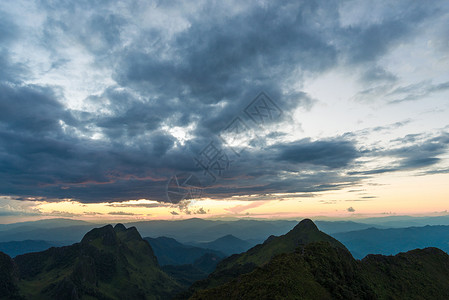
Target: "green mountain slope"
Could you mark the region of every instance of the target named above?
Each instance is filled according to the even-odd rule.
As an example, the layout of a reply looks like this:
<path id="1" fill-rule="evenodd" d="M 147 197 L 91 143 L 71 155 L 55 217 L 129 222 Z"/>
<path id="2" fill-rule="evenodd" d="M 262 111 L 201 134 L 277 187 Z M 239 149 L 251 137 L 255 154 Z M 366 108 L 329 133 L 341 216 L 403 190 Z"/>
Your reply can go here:
<path id="1" fill-rule="evenodd" d="M 317 230 L 312 221 L 304 220 L 286 235 L 276 238 L 270 238 L 262 245 L 257 246 L 245 253 L 224 261 L 208 278 L 193 285 L 189 292 L 178 296 L 182 298 L 201 299 L 362 299 L 449 299 L 449 256 L 444 252 L 436 248 L 419 249 L 399 254 L 395 256 L 369 255 L 361 261 L 354 259 L 348 250 L 337 241 Z"/>
<path id="2" fill-rule="evenodd" d="M 127 229 L 121 224 L 117 224 L 114 228 L 110 225 L 94 229 L 87 233 L 79 244 L 57 248 L 51 248 L 45 251 L 17 256 L 14 260 L 20 272 L 20 279 L 19 286 L 22 293 L 27 299 L 165 299 L 178 289 L 179 285 L 160 269 L 155 256 L 148 242 L 143 240 L 134 226 Z"/>
<path id="3" fill-rule="evenodd" d="M 183 298 L 187 298 L 198 290 L 212 288 L 226 283 L 243 274 L 249 273 L 258 267 L 262 266 L 268 262 L 277 255 L 285 253 L 292 253 L 299 247 L 315 242 L 323 241 L 327 242 L 334 247 L 341 249 L 346 250 L 345 246 L 335 239 L 320 231 L 310 219 L 305 219 L 300 222 L 291 230 L 286 234 L 278 237 L 270 236 L 265 242 L 254 247 L 243 253 L 231 256 L 225 259 L 218 264 L 216 270 L 210 274 L 208 278 L 197 282 L 186 292 L 178 297 Z"/>
<path id="4" fill-rule="evenodd" d="M 435 248 L 428 248 L 420 250 L 415 250 L 393 256 L 371 255 L 361 261 L 354 260 L 348 251 L 343 249 L 334 247 L 327 242 L 317 242 L 305 246 L 294 253 L 282 254 L 274 258 L 267 264 L 248 274 L 241 275 L 224 285 L 206 290 L 197 291 L 190 299 L 338 299 L 449 299 L 449 256 L 444 252 Z"/>
<path id="5" fill-rule="evenodd" d="M 239 265 L 252 264 L 260 266 L 269 261 L 273 257 L 278 254 L 292 252 L 299 246 L 305 245 L 313 242 L 322 241 L 327 241 L 338 248 L 346 249 L 345 246 L 335 239 L 320 231 L 312 221 L 308 219 L 304 219 L 291 230 L 287 234 L 277 237 L 272 236 L 263 243 L 252 248 L 246 252 L 239 255 L 234 255 L 224 261 L 217 266 L 217 270 L 223 270 L 232 268 Z"/>

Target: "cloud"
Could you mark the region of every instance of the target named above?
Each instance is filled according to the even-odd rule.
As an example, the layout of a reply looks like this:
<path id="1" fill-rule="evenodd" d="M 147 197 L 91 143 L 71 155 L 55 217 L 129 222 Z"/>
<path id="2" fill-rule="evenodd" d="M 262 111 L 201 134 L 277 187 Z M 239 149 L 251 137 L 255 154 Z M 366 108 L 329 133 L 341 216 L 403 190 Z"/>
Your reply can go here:
<path id="1" fill-rule="evenodd" d="M 195 211 L 194 214 L 206 214 L 209 213 L 205 211 L 203 207 L 201 207 L 201 208 Z"/>
<path id="2" fill-rule="evenodd" d="M 429 168 L 437 166 L 441 159 L 439 156 L 448 152 L 449 148 L 449 134 L 446 132 L 442 132 L 436 136 L 426 135 L 408 135 L 401 139 L 396 139 L 392 141 L 401 143 L 399 147 L 392 147 L 389 149 L 375 149 L 368 153 L 368 156 L 393 158 L 395 162 L 391 162 L 387 165 L 379 168 L 374 168 L 364 171 L 354 171 L 347 173 L 350 175 L 372 175 L 400 171 L 408 171 Z M 411 145 L 404 145 L 404 143 L 411 143 Z"/>
<path id="3" fill-rule="evenodd" d="M 412 101 L 416 100 L 423 99 L 434 93 L 445 91 L 449 89 L 449 82 L 443 82 L 438 84 L 434 84 L 426 82 L 420 82 L 420 83 L 404 86 L 398 87 L 389 93 L 388 96 L 391 96 L 392 100 L 389 101 L 390 104 L 395 104 L 408 101 Z"/>
<path id="4" fill-rule="evenodd" d="M 124 203 L 117 203 L 107 204 L 107 206 L 114 207 L 124 207 L 128 208 L 139 207 L 147 208 L 166 207 L 167 205 L 168 204 L 158 202 L 152 203 L 134 203 L 126 202 Z"/>
<path id="5" fill-rule="evenodd" d="M 278 158 L 293 163 L 301 163 L 324 166 L 331 168 L 337 168 L 346 166 L 360 155 L 353 142 L 345 140 L 334 139 L 330 140 L 310 141 L 310 139 L 300 140 L 300 141 L 284 145 L 278 145 L 274 146 L 280 151 Z"/>
<path id="6" fill-rule="evenodd" d="M 72 213 L 67 211 L 62 211 L 52 210 L 51 212 L 47 213 L 43 213 L 43 215 L 55 217 L 70 217 L 81 216 L 81 214 Z"/>
<path id="7" fill-rule="evenodd" d="M 364 133 L 357 132 L 327 137 L 301 138 L 288 136 L 281 129 L 293 122 L 297 108 L 309 111 L 322 102 L 303 90 L 305 79 L 319 76 L 338 67 L 356 73 L 365 89 L 354 96 L 360 100 L 372 100 L 387 94 L 386 102 L 397 103 L 423 98 L 448 89 L 447 81 L 403 83 L 399 75 L 381 64 L 380 59 L 392 49 L 410 39 L 425 23 L 442 15 L 441 2 L 434 6 L 398 1 L 393 8 L 402 14 L 393 14 L 385 4 L 312 2 L 254 3 L 227 2 L 184 4 L 144 2 L 125 4 L 111 1 L 74 3 L 58 1 L 51 4 L 39 2 L 28 11 L 14 9 L 0 10 L 0 174 L 0 192 L 20 198 L 41 197 L 49 202 L 73 199 L 85 203 L 127 201 L 133 199 L 148 199 L 166 202 L 166 182 L 172 175 L 191 172 L 204 181 L 204 170 L 198 169 L 193 158 L 262 91 L 266 92 L 284 112 L 282 116 L 257 133 L 273 130 L 262 139 L 250 143 L 240 157 L 232 157 L 233 163 L 221 179 L 205 188 L 205 195 L 219 199 L 237 195 L 256 195 L 261 202 L 272 193 L 311 193 L 339 189 L 360 183 L 364 176 L 402 170 L 435 167 L 441 162 L 441 154 L 448 152 L 445 139 L 423 141 L 420 136 L 408 135 L 408 145 L 389 150 L 383 149 L 360 150 Z M 365 169 L 359 158 L 394 157 L 395 164 Z M 405 125 L 406 121 L 372 128 L 365 134 L 391 130 Z M 187 214 L 204 212 L 200 209 L 193 212 L 181 205 L 180 210 Z M 154 207 L 158 204 L 142 204 L 138 207 Z M 110 204 L 114 207 L 127 207 L 119 204 Z M 19 43 L 26 53 L 17 48 Z"/>
<path id="8" fill-rule="evenodd" d="M 36 203 L 32 201 L 25 200 L 25 199 L 21 200 L 11 199 L 10 197 L 6 197 L 0 196 L 0 217 L 7 216 L 41 216 L 42 212 L 36 207 Z"/>
<path id="9" fill-rule="evenodd" d="M 268 203 L 270 201 L 256 201 L 258 202 L 253 202 L 249 204 L 245 205 L 239 205 L 224 209 L 235 214 L 238 214 L 243 212 L 249 209 L 258 207 Z"/>
<path id="10" fill-rule="evenodd" d="M 428 81 L 422 81 L 404 86 L 395 84 L 395 80 L 391 79 L 386 84 L 374 86 L 362 91 L 358 92 L 354 97 L 355 100 L 368 102 L 369 101 L 378 101 L 379 98 L 389 104 L 398 104 L 403 102 L 416 101 L 428 98 L 429 96 L 449 90 L 449 82 L 443 82 L 435 84 Z"/>
<path id="11" fill-rule="evenodd" d="M 352 207 L 350 207 L 346 209 L 348 210 L 346 211 L 351 212 L 355 212 L 355 209 Z"/>
<path id="12" fill-rule="evenodd" d="M 116 211 L 112 212 L 109 212 L 108 215 L 120 215 L 129 216 L 136 215 L 135 213 L 120 211 Z"/>

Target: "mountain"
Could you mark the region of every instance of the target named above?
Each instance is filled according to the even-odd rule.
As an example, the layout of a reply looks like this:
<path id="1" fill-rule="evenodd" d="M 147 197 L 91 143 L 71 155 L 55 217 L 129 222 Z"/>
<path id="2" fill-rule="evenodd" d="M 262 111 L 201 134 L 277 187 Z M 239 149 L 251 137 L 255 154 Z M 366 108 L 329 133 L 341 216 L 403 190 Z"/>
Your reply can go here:
<path id="1" fill-rule="evenodd" d="M 369 224 L 373 226 L 377 227 L 378 225 L 384 228 L 393 228 L 416 227 L 420 227 L 428 225 L 449 225 L 449 215 L 443 215 L 441 216 L 424 217 L 408 216 L 395 216 L 377 217 L 357 219 L 357 223 L 362 223 Z"/>
<path id="2" fill-rule="evenodd" d="M 305 219 L 284 235 L 268 237 L 264 242 L 240 254 L 235 254 L 219 262 L 213 272 L 207 275 L 221 258 L 212 252 L 206 252 L 191 263 L 180 265 L 166 265 L 161 268 L 149 242 L 143 239 L 135 227 L 127 228 L 121 224 L 92 229 L 79 242 L 69 246 L 53 247 L 44 251 L 19 255 L 13 259 L 0 251 L 0 299 L 172 299 L 257 299 L 449 299 L 449 255 L 436 248 L 417 249 L 393 256 L 367 255 L 363 260 L 356 260 L 342 243 L 321 231 L 311 220 Z M 170 238 L 149 239 L 166 250 L 178 247 L 189 249 L 193 248 Z M 444 233 L 445 226 L 429 226 L 417 230 L 441 230 L 440 235 Z M 420 231 L 407 232 L 408 228 L 401 232 L 409 238 Z M 424 231 L 430 238 L 432 234 Z"/>
<path id="3" fill-rule="evenodd" d="M 79 241 L 84 235 L 88 231 L 95 227 L 95 224 L 89 224 L 85 225 L 80 225 L 57 227 L 47 228 L 43 228 L 31 226 L 22 226 L 11 228 L 4 230 L 0 231 L 0 242 L 18 241 L 29 240 L 38 240 L 53 241 L 62 242 L 66 245 L 72 244 L 76 241 Z"/>
<path id="4" fill-rule="evenodd" d="M 0 242 L 0 251 L 5 253 L 12 257 L 23 254 L 32 252 L 36 252 L 45 250 L 51 247 L 60 246 L 62 245 L 60 243 L 50 242 L 39 240 L 27 240 L 23 241 Z"/>
<path id="5" fill-rule="evenodd" d="M 222 270 L 232 268 L 236 266 L 241 266 L 247 264 L 252 264 L 256 266 L 259 266 L 269 261 L 274 256 L 278 254 L 292 252 L 299 246 L 318 241 L 326 241 L 337 247 L 345 249 L 345 246 L 335 239 L 328 235 L 320 231 L 312 221 L 308 219 L 305 219 L 300 222 L 291 230 L 287 234 L 280 236 L 271 236 L 262 244 L 260 244 L 250 249 L 246 252 L 238 255 L 233 255 L 220 263 L 217 269 Z"/>
<path id="6" fill-rule="evenodd" d="M 16 267 L 13 261 L 7 254 L 0 252 L 0 299 L 23 299 L 19 295 L 19 290 L 17 284 L 18 280 L 18 276 Z"/>
<path id="7" fill-rule="evenodd" d="M 196 243 L 197 246 L 204 248 L 213 249 L 222 252 L 228 256 L 230 255 L 239 253 L 247 251 L 250 248 L 256 244 L 254 244 L 240 239 L 232 235 L 229 234 L 210 242 L 202 243 Z"/>
<path id="8" fill-rule="evenodd" d="M 163 271 L 172 277 L 185 288 L 187 288 L 196 281 L 206 278 L 215 268 L 218 262 L 222 260 L 226 255 L 219 251 L 192 246 L 183 244 L 171 238 L 165 237 L 152 238 L 146 237 L 145 240 L 148 241 L 152 248 Z"/>
<path id="9" fill-rule="evenodd" d="M 233 221 L 215 220 L 208 220 L 196 218 L 170 221 L 166 220 L 140 221 L 142 222 L 125 223 L 128 226 L 135 226 L 143 236 L 148 236 L 152 237 L 163 236 L 173 238 L 182 243 L 194 242 L 199 243 L 212 241 L 222 236 L 230 234 L 242 240 L 251 240 L 263 241 L 268 235 L 279 235 L 285 233 L 295 225 L 298 221 L 278 220 L 271 221 L 259 220 L 254 220 L 246 219 Z"/>
<path id="10" fill-rule="evenodd" d="M 213 288 L 198 291 L 189 299 L 321 299 L 449 299 L 449 256 L 441 250 L 434 248 L 419 249 L 393 256 L 371 255 L 360 261 L 355 260 L 347 250 L 332 245 L 328 242 L 314 242 L 303 247 L 292 253 L 281 254 L 275 257 L 268 263 L 248 274 L 241 275 L 226 284 Z"/>
<path id="11" fill-rule="evenodd" d="M 216 269 L 205 279 L 197 282 L 186 292 L 179 297 L 185 298 L 191 295 L 196 291 L 200 290 L 213 288 L 224 284 L 234 279 L 240 275 L 249 273 L 253 271 L 257 268 L 267 263 L 275 256 L 284 253 L 292 253 L 299 247 L 315 242 L 323 241 L 327 242 L 334 247 L 343 249 L 347 251 L 344 245 L 330 236 L 320 231 L 312 221 L 308 219 L 304 219 L 286 234 L 281 236 L 270 236 L 265 242 L 254 247 L 243 253 L 233 255 L 223 260 L 218 264 Z"/>
<path id="12" fill-rule="evenodd" d="M 175 265 L 192 264 L 203 256 L 207 254 L 213 254 L 220 260 L 226 256 L 222 252 L 210 249 L 186 245 L 179 242 L 174 239 L 166 237 L 162 237 L 154 238 L 146 237 L 145 240 L 149 242 L 161 266 L 170 265 Z"/>
<path id="13" fill-rule="evenodd" d="M 222 261 L 207 279 L 197 282 L 186 292 L 178 295 L 179 299 L 266 299 L 449 299 L 449 255 L 436 248 L 417 249 L 394 256 L 369 255 L 361 261 L 355 260 L 347 249 L 335 239 L 319 231 L 311 220 L 303 220 L 289 232 L 281 237 L 269 237 L 264 244 L 256 246 L 244 253 L 232 256 Z"/>
<path id="14" fill-rule="evenodd" d="M 20 222 L 8 224 L 0 224 L 0 231 L 12 229 L 20 227 L 25 228 L 43 228 L 47 229 L 51 228 L 64 227 L 84 225 L 88 225 L 95 226 L 95 224 L 84 221 L 62 218 L 55 218 L 51 219 L 46 219 L 34 221 Z"/>
<path id="15" fill-rule="evenodd" d="M 442 249 L 444 251 L 449 252 L 449 226 L 426 226 L 422 227 L 398 228 L 385 229 L 371 228 L 363 230 L 332 234 L 332 236 L 339 240 L 350 250 L 354 257 L 360 259 L 364 257 L 368 254 L 377 254 L 392 255 L 414 249 L 418 248 L 435 247 Z"/>
<path id="16" fill-rule="evenodd" d="M 19 271 L 19 288 L 23 296 L 28 299 L 165 299 L 180 288 L 179 284 L 161 270 L 151 247 L 147 241 L 143 240 L 135 227 L 126 228 L 121 224 L 117 224 L 114 228 L 110 225 L 90 230 L 79 243 L 58 248 L 51 248 L 45 251 L 20 255 L 16 257 L 14 261 Z"/>
<path id="17" fill-rule="evenodd" d="M 315 223 L 319 229 L 327 234 L 331 235 L 336 233 L 354 231 L 361 230 L 369 228 L 383 228 L 382 226 L 378 225 L 367 224 L 354 222 L 352 221 L 315 221 Z"/>
<path id="18" fill-rule="evenodd" d="M 262 241 L 269 235 L 276 235 L 283 234 L 296 224 L 296 221 L 279 220 L 271 221 L 249 220 L 226 221 L 220 220 L 207 220 L 196 218 L 182 220 L 156 220 L 125 223 L 126 227 L 136 227 L 143 236 L 157 237 L 162 236 L 173 238 L 183 243 L 193 242 L 198 243 L 211 241 L 219 237 L 231 234 L 236 237 L 243 240 L 254 240 L 258 242 Z M 80 240 L 86 232 L 101 225 L 82 221 L 67 219 L 48 219 L 38 221 L 9 224 L 0 224 L 0 242 L 18 241 L 27 240 L 40 240 L 62 242 L 66 245 L 70 245 Z"/>
<path id="19" fill-rule="evenodd" d="M 206 278 L 215 268 L 217 264 L 222 258 L 212 253 L 206 253 L 191 264 L 177 265 L 168 265 L 162 266 L 162 270 L 175 279 L 186 289 L 195 282 L 202 279 Z"/>

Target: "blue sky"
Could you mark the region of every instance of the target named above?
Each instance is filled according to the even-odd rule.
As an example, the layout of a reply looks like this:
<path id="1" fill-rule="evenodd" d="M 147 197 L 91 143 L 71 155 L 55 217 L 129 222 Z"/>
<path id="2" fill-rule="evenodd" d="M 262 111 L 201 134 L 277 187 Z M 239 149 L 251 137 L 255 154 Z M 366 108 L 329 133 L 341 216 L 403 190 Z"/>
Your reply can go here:
<path id="1" fill-rule="evenodd" d="M 385 202 L 405 197 L 410 186 L 422 185 L 421 190 L 434 190 L 426 212 L 442 211 L 449 192 L 443 185 L 433 186 L 428 182 L 447 182 L 449 170 L 449 4 L 445 1 L 374 1 L 263 1 L 247 3 L 199 1 L 192 3 L 168 1 L 2 1 L 0 7 L 0 217 L 59 215 L 59 209 L 44 213 L 37 204 L 73 201 L 81 205 L 100 203 L 127 203 L 131 200 L 145 199 L 151 202 L 145 215 L 152 216 L 151 208 L 159 208 L 179 214 L 189 214 L 191 202 L 173 203 L 167 197 L 167 184 L 174 174 L 193 174 L 204 188 L 202 196 L 209 202 L 194 201 L 200 214 L 226 203 L 228 211 L 242 213 L 240 201 L 260 201 L 308 198 L 320 213 L 319 202 L 336 204 L 335 211 L 384 213 Z M 211 141 L 230 163 L 213 180 L 195 160 Z M 262 127 L 252 121 L 244 110 L 262 91 L 279 110 L 275 117 L 265 119 Z M 233 148 L 219 137 L 237 118 L 247 125 L 244 135 L 237 137 Z M 346 203 L 340 204 L 349 190 L 350 199 L 369 202 L 365 208 Z M 389 193 L 369 189 L 377 184 L 402 186 Z M 300 206 L 270 203 L 281 211 L 302 211 Z M 393 207 L 395 212 L 407 211 L 407 203 Z M 248 204 L 248 209 L 262 206 L 260 202 Z M 329 192 L 340 194 L 330 200 Z"/>

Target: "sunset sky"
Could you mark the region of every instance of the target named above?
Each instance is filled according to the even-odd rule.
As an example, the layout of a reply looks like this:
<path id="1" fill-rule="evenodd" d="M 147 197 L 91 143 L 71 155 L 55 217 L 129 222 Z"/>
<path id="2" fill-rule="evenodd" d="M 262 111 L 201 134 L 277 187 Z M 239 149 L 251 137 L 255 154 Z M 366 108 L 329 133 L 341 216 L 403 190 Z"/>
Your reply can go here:
<path id="1" fill-rule="evenodd" d="M 58 217 L 95 221 L 201 218 L 298 218 L 302 217 L 343 218 L 394 215 L 447 215 L 449 207 L 449 3 L 445 1 L 286 1 L 197 1 L 190 3 L 178 1 L 19 1 L 0 1 L 0 223 Z"/>

